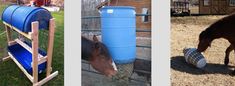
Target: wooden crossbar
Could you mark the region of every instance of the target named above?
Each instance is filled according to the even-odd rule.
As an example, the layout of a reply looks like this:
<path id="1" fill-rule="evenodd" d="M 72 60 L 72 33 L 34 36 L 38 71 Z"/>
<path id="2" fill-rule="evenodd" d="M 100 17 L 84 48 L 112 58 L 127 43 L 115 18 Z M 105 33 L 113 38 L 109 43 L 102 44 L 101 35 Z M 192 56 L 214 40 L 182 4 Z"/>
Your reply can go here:
<path id="1" fill-rule="evenodd" d="M 58 71 L 55 71 L 55 72 L 51 74 L 42 80 L 35 84 L 35 86 L 40 86 L 44 84 L 53 78 L 58 75 Z"/>
<path id="2" fill-rule="evenodd" d="M 9 56 L 2 58 L 2 61 L 6 61 L 12 58 Z"/>
<path id="3" fill-rule="evenodd" d="M 8 43 L 8 47 L 9 46 L 16 44 L 16 41 L 12 40 L 14 41 L 9 41 Z"/>
<path id="4" fill-rule="evenodd" d="M 20 40 L 19 39 L 15 39 L 15 41 L 27 50 L 31 53 L 32 53 L 32 48 Z M 40 54 L 38 54 L 39 59 L 40 58 L 43 58 L 44 56 Z"/>
<path id="5" fill-rule="evenodd" d="M 31 34 L 31 32 L 27 33 L 21 31 L 15 27 L 10 25 L 11 24 L 9 24 L 5 22 L 2 23 L 6 25 L 15 31 L 19 33 L 25 37 L 29 39 L 32 39 Z"/>
<path id="6" fill-rule="evenodd" d="M 27 50 L 31 53 L 32 53 L 32 48 L 20 40 L 19 39 L 15 39 L 15 41 Z M 39 53 L 38 54 L 38 64 L 39 64 L 43 63 L 47 61 L 47 56 L 44 56 Z M 32 63 L 31 64 L 32 66 Z"/>

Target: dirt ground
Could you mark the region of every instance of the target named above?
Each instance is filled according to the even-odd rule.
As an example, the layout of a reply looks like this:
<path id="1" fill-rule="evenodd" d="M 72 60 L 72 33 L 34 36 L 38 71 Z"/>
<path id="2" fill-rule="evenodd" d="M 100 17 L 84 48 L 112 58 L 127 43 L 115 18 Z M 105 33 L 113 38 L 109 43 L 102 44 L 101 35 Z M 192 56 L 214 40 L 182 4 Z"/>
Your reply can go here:
<path id="1" fill-rule="evenodd" d="M 188 47 L 197 47 L 199 34 L 202 31 L 211 24 L 217 20 L 224 17 L 225 16 L 193 16 L 189 17 L 172 17 L 171 20 L 171 85 L 174 86 L 235 86 L 235 76 L 228 75 L 234 70 L 235 65 L 234 52 L 231 52 L 230 57 L 229 67 L 224 66 L 223 61 L 224 63 L 225 51 L 228 46 L 229 46 L 229 42 L 227 40 L 223 39 L 217 39 L 212 42 L 211 47 L 208 48 L 204 53 L 205 58 L 207 62 L 207 64 L 204 69 L 199 69 L 189 64 L 187 64 L 185 60 L 182 51 L 183 53 L 183 48 Z"/>

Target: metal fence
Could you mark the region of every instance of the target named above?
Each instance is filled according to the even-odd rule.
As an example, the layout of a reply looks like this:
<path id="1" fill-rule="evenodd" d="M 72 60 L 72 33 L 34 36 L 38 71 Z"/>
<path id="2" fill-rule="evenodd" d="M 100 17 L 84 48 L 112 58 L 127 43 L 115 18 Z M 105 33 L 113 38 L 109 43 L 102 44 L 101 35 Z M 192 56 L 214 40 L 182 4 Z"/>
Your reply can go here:
<path id="1" fill-rule="evenodd" d="M 88 28 L 86 27 L 85 29 L 83 26 L 81 31 L 84 32 L 95 32 L 93 33 L 97 32 L 101 32 L 101 29 L 99 28 L 94 29 Z M 85 16 L 80 19 L 84 20 L 99 19 L 102 17 L 99 16 Z M 138 32 L 142 32 L 151 33 L 151 29 L 143 29 L 137 28 L 136 30 L 137 34 Z M 145 74 L 149 74 L 151 77 L 151 71 L 147 71 L 143 70 L 134 69 L 133 72 L 137 71 L 138 72 L 144 73 Z M 140 48 L 144 48 L 151 49 L 151 46 L 149 45 L 136 45 L 136 47 Z M 90 65 L 89 67 L 88 69 L 82 69 L 82 71 L 90 72 L 92 73 L 99 74 L 101 74 L 95 71 L 90 70 Z M 129 80 L 133 80 L 135 81 L 142 82 L 147 83 L 145 82 L 147 81 L 140 80 L 133 78 L 129 78 Z M 152 16 L 149 14 L 136 14 L 136 16 Z M 87 64 L 89 65 L 89 62 L 85 61 L 82 61 L 82 63 Z M 152 84 L 151 83 L 151 80 L 149 81 L 148 81 L 146 82 Z"/>

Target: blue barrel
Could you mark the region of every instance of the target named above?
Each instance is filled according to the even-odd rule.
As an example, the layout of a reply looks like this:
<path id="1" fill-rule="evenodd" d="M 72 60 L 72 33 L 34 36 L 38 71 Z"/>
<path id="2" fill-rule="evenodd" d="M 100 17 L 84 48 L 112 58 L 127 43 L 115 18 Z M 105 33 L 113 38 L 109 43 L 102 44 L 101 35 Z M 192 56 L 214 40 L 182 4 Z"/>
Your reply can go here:
<path id="1" fill-rule="evenodd" d="M 113 59 L 116 64 L 124 64 L 131 63 L 135 60 L 136 56 L 136 14 L 135 9 L 134 7 L 126 6 L 106 6 L 101 9 L 101 25 L 102 41 L 107 47 L 109 50 Z"/>
<path id="2" fill-rule="evenodd" d="M 35 21 L 39 21 L 39 29 L 48 29 L 49 23 L 49 21 L 52 17 L 49 11 L 43 8 L 37 7 L 20 6 L 18 5 L 12 5 L 8 6 L 3 12 L 2 15 L 2 20 L 7 23 L 15 27 L 21 31 L 24 32 L 31 32 L 31 23 Z"/>

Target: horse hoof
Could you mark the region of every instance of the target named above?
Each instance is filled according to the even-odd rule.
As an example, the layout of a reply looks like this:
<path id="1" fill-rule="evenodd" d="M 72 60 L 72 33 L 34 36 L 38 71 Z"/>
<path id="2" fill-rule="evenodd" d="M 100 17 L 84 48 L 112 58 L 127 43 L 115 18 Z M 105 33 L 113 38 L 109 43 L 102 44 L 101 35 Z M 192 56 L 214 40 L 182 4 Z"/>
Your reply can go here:
<path id="1" fill-rule="evenodd" d="M 224 63 L 225 66 L 228 66 L 228 63 Z"/>
<path id="2" fill-rule="evenodd" d="M 231 76 L 235 76 L 235 70 L 231 73 L 230 74 Z"/>

